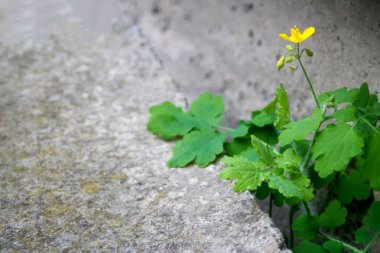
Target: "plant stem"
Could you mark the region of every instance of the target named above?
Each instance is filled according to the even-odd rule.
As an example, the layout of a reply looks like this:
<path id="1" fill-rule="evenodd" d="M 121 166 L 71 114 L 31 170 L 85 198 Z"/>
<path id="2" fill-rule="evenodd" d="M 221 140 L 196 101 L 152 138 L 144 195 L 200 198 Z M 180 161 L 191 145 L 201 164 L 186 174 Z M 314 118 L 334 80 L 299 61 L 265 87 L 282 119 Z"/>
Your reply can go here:
<path id="1" fill-rule="evenodd" d="M 272 214 L 273 200 L 273 192 L 270 193 L 269 204 L 269 214 L 270 218 L 272 218 Z"/>
<path id="2" fill-rule="evenodd" d="M 379 232 L 375 234 L 371 240 L 363 250 L 363 251 L 361 252 L 366 253 L 371 246 L 372 244 L 377 238 L 380 232 Z"/>
<path id="3" fill-rule="evenodd" d="M 296 59 L 297 59 L 306 78 L 313 95 L 315 101 L 318 108 L 320 108 L 320 105 L 317 99 L 317 97 L 315 91 L 308 75 L 302 63 L 301 59 L 301 55 L 299 49 L 299 45 L 297 42 L 297 55 Z"/>
<path id="4" fill-rule="evenodd" d="M 308 203 L 305 201 L 302 202 L 305 208 L 306 212 L 308 216 L 312 216 L 311 210 Z"/>
<path id="5" fill-rule="evenodd" d="M 326 234 L 320 232 L 321 235 L 327 239 L 335 242 L 340 244 L 344 247 L 352 251 L 352 252 L 359 253 L 363 253 L 366 251 L 362 251 L 351 245 L 339 240 L 332 237 Z"/>
<path id="6" fill-rule="evenodd" d="M 289 242 L 289 247 L 290 249 L 293 248 L 294 244 L 294 233 L 292 228 L 293 218 L 293 217 L 295 213 L 299 208 L 299 206 L 297 205 L 292 205 L 289 211 L 289 231 L 290 235 Z"/>

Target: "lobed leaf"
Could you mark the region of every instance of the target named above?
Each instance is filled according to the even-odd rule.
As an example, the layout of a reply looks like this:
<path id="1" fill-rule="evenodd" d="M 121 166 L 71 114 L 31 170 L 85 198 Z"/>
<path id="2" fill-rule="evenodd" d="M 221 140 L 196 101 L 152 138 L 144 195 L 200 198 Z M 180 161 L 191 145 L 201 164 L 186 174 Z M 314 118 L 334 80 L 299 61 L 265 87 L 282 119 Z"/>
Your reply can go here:
<path id="1" fill-rule="evenodd" d="M 219 96 L 213 96 L 208 92 L 202 94 L 199 98 L 192 103 L 189 110 L 189 114 L 196 118 L 198 121 L 200 128 L 205 128 L 213 126 L 216 127 L 220 126 L 223 120 L 224 104 L 223 97 Z"/>
<path id="2" fill-rule="evenodd" d="M 323 248 L 329 252 L 330 253 L 342 253 L 343 251 L 343 245 L 339 243 L 334 241 L 329 240 L 323 243 Z"/>
<path id="3" fill-rule="evenodd" d="M 166 102 L 152 107 L 148 110 L 151 114 L 147 127 L 149 131 L 158 136 L 164 139 L 169 139 L 173 138 L 177 136 L 182 136 L 189 132 L 192 129 L 198 125 L 193 118 L 187 114 L 183 112 L 183 110 L 170 102 Z"/>
<path id="4" fill-rule="evenodd" d="M 318 216 L 318 222 L 319 226 L 321 226 L 326 227 L 331 229 L 334 228 L 341 226 L 345 223 L 345 219 L 347 214 L 347 210 L 339 203 L 340 202 L 335 200 L 331 202 L 330 202 L 328 206 L 322 214 Z"/>
<path id="5" fill-rule="evenodd" d="M 351 158 L 360 154 L 364 145 L 364 139 L 355 132 L 354 127 L 347 124 L 340 124 L 338 125 L 329 125 L 317 136 L 315 144 L 312 149 L 312 158 L 316 160 L 315 169 L 321 178 L 327 177 L 335 171 L 343 171 L 347 166 Z"/>
<path id="6" fill-rule="evenodd" d="M 274 123 L 275 127 L 280 130 L 282 130 L 286 124 L 290 123 L 290 114 L 288 100 L 286 91 L 283 84 L 281 83 L 276 89 L 275 95 L 276 99 L 276 103 L 277 107 L 276 112 L 276 119 Z"/>
<path id="7" fill-rule="evenodd" d="M 282 175 L 276 175 L 272 173 L 268 177 L 268 183 L 270 188 L 278 190 L 281 194 L 288 198 L 296 198 L 301 200 L 305 200 L 309 201 L 313 198 L 313 194 L 311 189 L 309 188 L 310 184 L 310 180 L 304 176 L 300 176 L 289 179 Z"/>
<path id="8" fill-rule="evenodd" d="M 357 108 L 351 105 L 348 106 L 343 109 L 339 110 L 337 110 L 333 115 L 333 117 L 339 122 L 347 122 L 354 121 L 357 117 Z"/>
<path id="9" fill-rule="evenodd" d="M 313 216 L 301 215 L 294 220 L 292 224 L 292 228 L 296 237 L 308 240 L 314 239 L 318 234 L 318 232 L 319 226 L 317 217 Z"/>
<path id="10" fill-rule="evenodd" d="M 236 181 L 233 188 L 235 192 L 243 192 L 248 190 L 253 191 L 257 189 L 262 183 L 266 179 L 268 172 L 266 164 L 261 161 L 252 162 L 245 157 L 239 156 L 233 157 L 226 157 L 221 161 L 228 166 L 220 173 L 219 177 L 222 179 L 228 179 L 226 180 L 236 179 Z"/>
<path id="11" fill-rule="evenodd" d="M 174 146 L 172 150 L 174 156 L 168 161 L 168 165 L 170 168 L 179 167 L 183 167 L 195 160 L 195 163 L 200 167 L 206 167 L 210 162 L 215 161 L 216 155 L 220 154 L 223 150 L 223 144 L 227 137 L 223 134 L 218 133 L 211 129 L 202 129 L 198 131 L 194 131 L 187 135 Z"/>
<path id="12" fill-rule="evenodd" d="M 323 247 L 315 243 L 308 241 L 304 241 L 292 249 L 293 253 L 326 253 L 326 252 L 323 248 Z"/>
<path id="13" fill-rule="evenodd" d="M 319 95 L 318 100 L 320 104 L 324 104 L 332 97 L 334 98 L 332 102 L 336 105 L 343 103 L 353 103 L 358 96 L 359 94 L 359 89 L 356 89 L 358 88 L 348 90 L 347 87 L 343 87 L 336 90 L 324 92 Z"/>
<path id="14" fill-rule="evenodd" d="M 279 136 L 279 138 L 280 146 L 284 146 L 291 143 L 293 141 L 299 141 L 305 139 L 312 131 L 316 131 L 318 128 L 323 119 L 322 113 L 320 109 L 316 109 L 313 114 L 313 118 L 309 117 L 307 117 L 298 121 L 289 123 L 290 124 L 285 125 L 285 129 Z"/>
<path id="15" fill-rule="evenodd" d="M 350 175 L 346 176 L 347 175 L 342 175 L 338 180 L 334 190 L 338 194 L 338 198 L 343 204 L 347 204 L 352 203 L 353 199 L 360 200 L 364 200 L 368 198 L 371 194 L 372 190 L 369 184 L 366 182 L 367 180 L 361 173 L 361 171 L 355 170 Z"/>
<path id="16" fill-rule="evenodd" d="M 380 161 L 380 157 L 379 153 L 380 149 L 380 136 L 374 133 L 370 136 L 365 155 L 366 155 L 359 165 L 365 176 L 370 182 L 371 187 L 375 189 L 376 190 L 380 190 L 380 172 L 379 167 Z M 378 132 L 380 129 L 380 127 L 378 127 L 377 130 Z"/>

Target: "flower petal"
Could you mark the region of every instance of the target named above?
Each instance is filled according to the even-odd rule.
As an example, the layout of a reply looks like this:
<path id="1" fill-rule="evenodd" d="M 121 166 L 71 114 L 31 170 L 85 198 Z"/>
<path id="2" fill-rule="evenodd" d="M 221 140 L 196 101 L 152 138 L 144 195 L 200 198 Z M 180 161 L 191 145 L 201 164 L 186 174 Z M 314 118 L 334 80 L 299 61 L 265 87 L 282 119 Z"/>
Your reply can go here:
<path id="1" fill-rule="evenodd" d="M 281 33 L 280 35 L 279 33 L 279 37 L 285 40 L 293 42 L 290 37 L 286 34 L 285 33 Z"/>
<path id="2" fill-rule="evenodd" d="M 313 27 L 309 27 L 305 29 L 301 36 L 302 36 L 303 40 L 305 40 L 309 37 L 314 34 L 315 30 L 315 28 Z"/>

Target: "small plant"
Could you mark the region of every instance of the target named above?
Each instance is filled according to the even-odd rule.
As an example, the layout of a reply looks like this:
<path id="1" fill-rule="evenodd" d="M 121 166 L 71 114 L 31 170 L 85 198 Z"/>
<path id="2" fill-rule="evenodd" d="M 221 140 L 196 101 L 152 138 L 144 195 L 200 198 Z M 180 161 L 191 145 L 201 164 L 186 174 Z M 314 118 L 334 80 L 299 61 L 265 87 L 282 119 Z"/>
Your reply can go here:
<path id="1" fill-rule="evenodd" d="M 240 121 L 236 129 L 222 127 L 224 109 L 223 98 L 205 93 L 192 103 L 187 113 L 168 101 L 150 108 L 151 116 L 148 125 L 148 130 L 166 140 L 179 140 L 173 148 L 173 156 L 168 162 L 169 168 L 183 167 L 193 162 L 200 167 L 205 167 L 219 156 L 225 155 L 221 162 L 227 166 L 220 174 L 220 179 L 235 180 L 233 190 L 237 192 L 249 191 L 259 199 L 269 198 L 269 215 L 272 216 L 272 206 L 289 205 L 289 231 L 286 235 L 288 247 L 297 252 L 337 253 L 342 252 L 368 253 L 374 241 L 380 238 L 380 202 L 374 201 L 373 192 L 380 189 L 380 129 L 377 125 L 380 118 L 380 106 L 377 95 L 369 92 L 368 84 L 364 83 L 358 88 L 350 89 L 343 87 L 336 90 L 324 92 L 318 96 L 302 62 L 304 56 L 313 57 L 313 52 L 308 48 L 301 49 L 299 45 L 316 31 L 313 27 L 306 28 L 302 34 L 297 27 L 293 27 L 290 37 L 285 34 L 279 34 L 281 38 L 294 43 L 286 46 L 287 53 L 279 59 L 277 66 L 279 71 L 287 64 L 298 63 L 305 77 L 316 104 L 316 108 L 310 116 L 296 121 L 291 119 L 286 91 L 282 83 L 277 87 L 274 100 L 262 109 L 253 111 L 251 119 Z M 322 190 L 327 193 L 324 199 L 324 203 L 319 206 L 312 205 L 315 195 Z M 301 208 L 305 209 L 304 213 L 294 217 Z M 297 68 L 292 64 L 289 69 L 293 71 Z"/>

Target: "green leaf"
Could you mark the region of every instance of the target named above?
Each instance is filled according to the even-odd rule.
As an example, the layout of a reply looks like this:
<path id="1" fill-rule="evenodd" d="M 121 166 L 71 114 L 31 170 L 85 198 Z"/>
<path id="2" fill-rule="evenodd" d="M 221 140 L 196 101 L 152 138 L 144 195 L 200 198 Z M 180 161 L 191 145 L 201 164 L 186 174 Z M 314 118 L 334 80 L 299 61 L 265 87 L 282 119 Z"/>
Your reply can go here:
<path id="1" fill-rule="evenodd" d="M 367 244 L 372 240 L 372 236 L 370 235 L 368 231 L 365 227 L 362 227 L 357 230 L 356 229 L 355 236 L 355 242 L 359 244 Z"/>
<path id="2" fill-rule="evenodd" d="M 360 88 L 359 91 L 359 92 L 356 98 L 353 102 L 353 104 L 357 107 L 362 108 L 366 108 L 368 104 L 370 95 L 368 85 L 367 83 L 363 83 Z"/>
<path id="3" fill-rule="evenodd" d="M 273 203 L 278 207 L 280 207 L 284 205 L 285 197 L 277 191 L 274 191 L 273 196 Z"/>
<path id="4" fill-rule="evenodd" d="M 281 194 L 288 198 L 296 198 L 302 200 L 310 200 L 314 197 L 312 191 L 309 187 L 310 185 L 310 181 L 307 177 L 300 175 L 302 176 L 295 177 L 291 179 L 286 178 L 285 176 L 281 175 L 270 174 L 268 177 L 269 182 L 268 183 L 270 188 L 278 190 Z"/>
<path id="5" fill-rule="evenodd" d="M 311 167 L 313 168 L 309 170 L 310 172 L 310 173 L 309 177 L 312 183 L 314 189 L 320 189 L 326 186 L 333 181 L 335 177 L 335 173 L 328 176 L 329 177 L 323 178 L 319 177 L 318 173 L 314 170 L 314 167 Z"/>
<path id="6" fill-rule="evenodd" d="M 230 132 L 230 134 L 233 138 L 237 138 L 246 136 L 248 133 L 250 126 L 248 123 L 242 120 L 239 123 L 238 127 Z"/>
<path id="7" fill-rule="evenodd" d="M 248 148 L 251 147 L 251 140 L 247 138 L 236 138 L 231 141 L 232 142 L 225 143 L 225 150 L 227 155 L 230 156 L 238 155 L 244 151 Z"/>
<path id="8" fill-rule="evenodd" d="M 359 200 L 363 200 L 367 199 L 370 195 L 372 191 L 370 184 L 366 183 L 367 179 L 361 175 L 360 171 L 354 170 L 349 176 L 343 175 L 339 178 L 334 190 L 338 195 L 339 200 L 344 204 L 350 204 L 354 199 Z"/>
<path id="9" fill-rule="evenodd" d="M 303 242 L 292 249 L 293 253 L 326 253 L 326 252 L 323 248 L 323 247 L 317 244 L 313 243 L 309 241 L 303 241 Z"/>
<path id="10" fill-rule="evenodd" d="M 380 201 L 377 201 L 373 202 L 366 216 L 364 217 L 363 222 L 364 226 L 372 232 L 375 233 L 380 233 Z"/>
<path id="11" fill-rule="evenodd" d="M 274 162 L 274 154 L 275 152 L 273 147 L 265 143 L 255 136 L 253 134 L 251 137 L 251 142 L 252 146 L 255 151 L 259 156 L 262 161 L 269 166 L 271 166 Z"/>
<path id="12" fill-rule="evenodd" d="M 335 200 L 331 202 L 330 203 L 323 213 L 317 218 L 319 226 L 330 228 L 330 229 L 338 227 L 344 224 L 345 222 L 345 218 L 347 214 L 347 210 L 339 203 L 340 202 Z"/>
<path id="13" fill-rule="evenodd" d="M 250 135 L 254 135 L 260 139 L 261 140 L 270 145 L 273 145 L 277 143 L 278 141 L 278 137 L 277 139 L 278 134 L 276 128 L 272 125 L 268 125 L 261 127 L 255 126 L 251 126 L 249 132 Z"/>
<path id="14" fill-rule="evenodd" d="M 172 168 L 177 167 L 183 167 L 195 160 L 195 163 L 200 167 L 206 167 L 210 162 L 215 161 L 216 155 L 220 154 L 223 150 L 223 144 L 226 139 L 225 135 L 218 133 L 213 130 L 209 129 L 203 129 L 199 131 L 194 131 L 187 135 L 172 148 L 173 156 L 168 162 L 168 166 Z"/>
<path id="15" fill-rule="evenodd" d="M 228 166 L 221 172 L 219 176 L 222 179 L 228 179 L 226 180 L 236 179 L 236 181 L 233 188 L 235 192 L 243 192 L 247 190 L 253 191 L 257 189 L 262 183 L 266 179 L 267 173 L 268 175 L 267 166 L 261 161 L 253 162 L 244 157 L 238 156 L 233 157 L 226 157 L 221 161 Z"/>
<path id="16" fill-rule="evenodd" d="M 380 157 L 379 153 L 380 149 L 380 137 L 376 134 L 374 133 L 370 136 L 365 155 L 366 155 L 364 159 L 360 162 L 360 165 L 361 171 L 365 172 L 365 174 L 366 178 L 370 181 L 370 185 L 376 190 L 380 190 L 380 172 L 379 167 L 380 161 Z M 380 127 L 376 129 L 379 131 Z"/>
<path id="17" fill-rule="evenodd" d="M 276 103 L 277 107 L 276 112 L 276 119 L 274 123 L 277 129 L 282 130 L 284 126 L 290 122 L 290 116 L 288 100 L 286 91 L 283 84 L 280 84 L 276 89 L 275 95 L 276 97 Z"/>
<path id="18" fill-rule="evenodd" d="M 256 193 L 256 197 L 260 200 L 262 200 L 268 197 L 270 193 L 271 190 L 270 189 L 267 183 L 265 182 L 263 182 L 262 185 L 257 188 Z"/>
<path id="19" fill-rule="evenodd" d="M 301 215 L 295 219 L 292 224 L 292 226 L 294 233 L 297 238 L 301 238 L 306 240 L 310 240 L 314 238 L 318 235 L 318 231 L 319 227 L 317 217 L 313 216 Z"/>
<path id="20" fill-rule="evenodd" d="M 356 133 L 353 127 L 347 124 L 341 124 L 337 125 L 328 125 L 316 138 L 315 146 L 312 149 L 312 158 L 316 160 L 315 169 L 321 178 L 327 177 L 335 171 L 343 171 L 347 166 L 351 158 L 360 154 L 364 145 L 363 138 Z"/>
<path id="21" fill-rule="evenodd" d="M 169 139 L 173 138 L 177 136 L 183 136 L 196 126 L 197 124 L 192 117 L 182 111 L 182 109 L 169 102 L 165 102 L 155 106 L 150 107 L 149 111 L 151 114 L 148 124 L 148 130 L 154 134 L 164 139 Z"/>
<path id="22" fill-rule="evenodd" d="M 220 126 L 223 120 L 224 104 L 223 97 L 219 96 L 213 96 L 208 92 L 202 94 L 199 98 L 192 103 L 189 110 L 189 114 L 193 116 L 197 119 L 199 124 L 199 128 L 207 128 L 211 126 L 217 127 Z"/>
<path id="23" fill-rule="evenodd" d="M 248 148 L 239 154 L 239 156 L 245 157 L 246 158 L 250 161 L 254 162 L 259 160 L 259 157 L 255 150 L 251 147 Z"/>
<path id="24" fill-rule="evenodd" d="M 276 99 L 274 100 L 261 110 L 252 112 L 252 121 L 251 119 L 252 124 L 256 125 L 257 126 L 262 127 L 266 125 L 270 125 L 274 123 L 276 119 L 276 111 L 275 113 L 276 107 Z"/>
<path id="25" fill-rule="evenodd" d="M 323 119 L 322 113 L 320 109 L 316 109 L 313 114 L 314 118 L 307 117 L 298 121 L 289 123 L 285 126 L 285 130 L 279 135 L 279 138 L 280 146 L 284 146 L 292 142 L 293 141 L 299 141 L 307 137 L 312 131 L 316 131 L 318 128 Z"/>
<path id="26" fill-rule="evenodd" d="M 289 148 L 290 149 L 285 150 L 283 154 L 278 154 L 275 160 L 276 164 L 276 167 L 283 169 L 285 172 L 290 173 L 293 175 L 297 175 L 301 174 L 300 169 L 299 169 L 301 165 L 302 159 L 299 155 L 298 157 L 293 150 Z"/>
<path id="27" fill-rule="evenodd" d="M 305 157 L 307 154 L 309 149 L 310 143 L 312 141 L 306 140 L 301 140 L 299 141 L 295 141 L 293 142 L 294 146 L 293 147 L 295 151 L 298 156 Z"/>
<path id="28" fill-rule="evenodd" d="M 339 122 L 348 122 L 353 121 L 356 119 L 357 115 L 356 116 L 357 110 L 355 106 L 349 105 L 343 109 L 336 111 L 333 115 L 335 119 Z"/>
<path id="29" fill-rule="evenodd" d="M 324 242 L 323 244 L 323 248 L 329 252 L 330 253 L 342 253 L 343 251 L 343 245 L 337 242 L 329 240 L 329 241 Z"/>
<path id="30" fill-rule="evenodd" d="M 333 103 L 336 105 L 343 103 L 350 103 L 354 102 L 357 97 L 359 93 L 359 89 L 352 89 L 348 90 L 347 87 L 344 87 L 339 89 L 322 93 L 321 94 L 318 98 L 319 103 L 322 104 L 326 103 L 330 98 L 330 97 L 334 97 Z"/>

